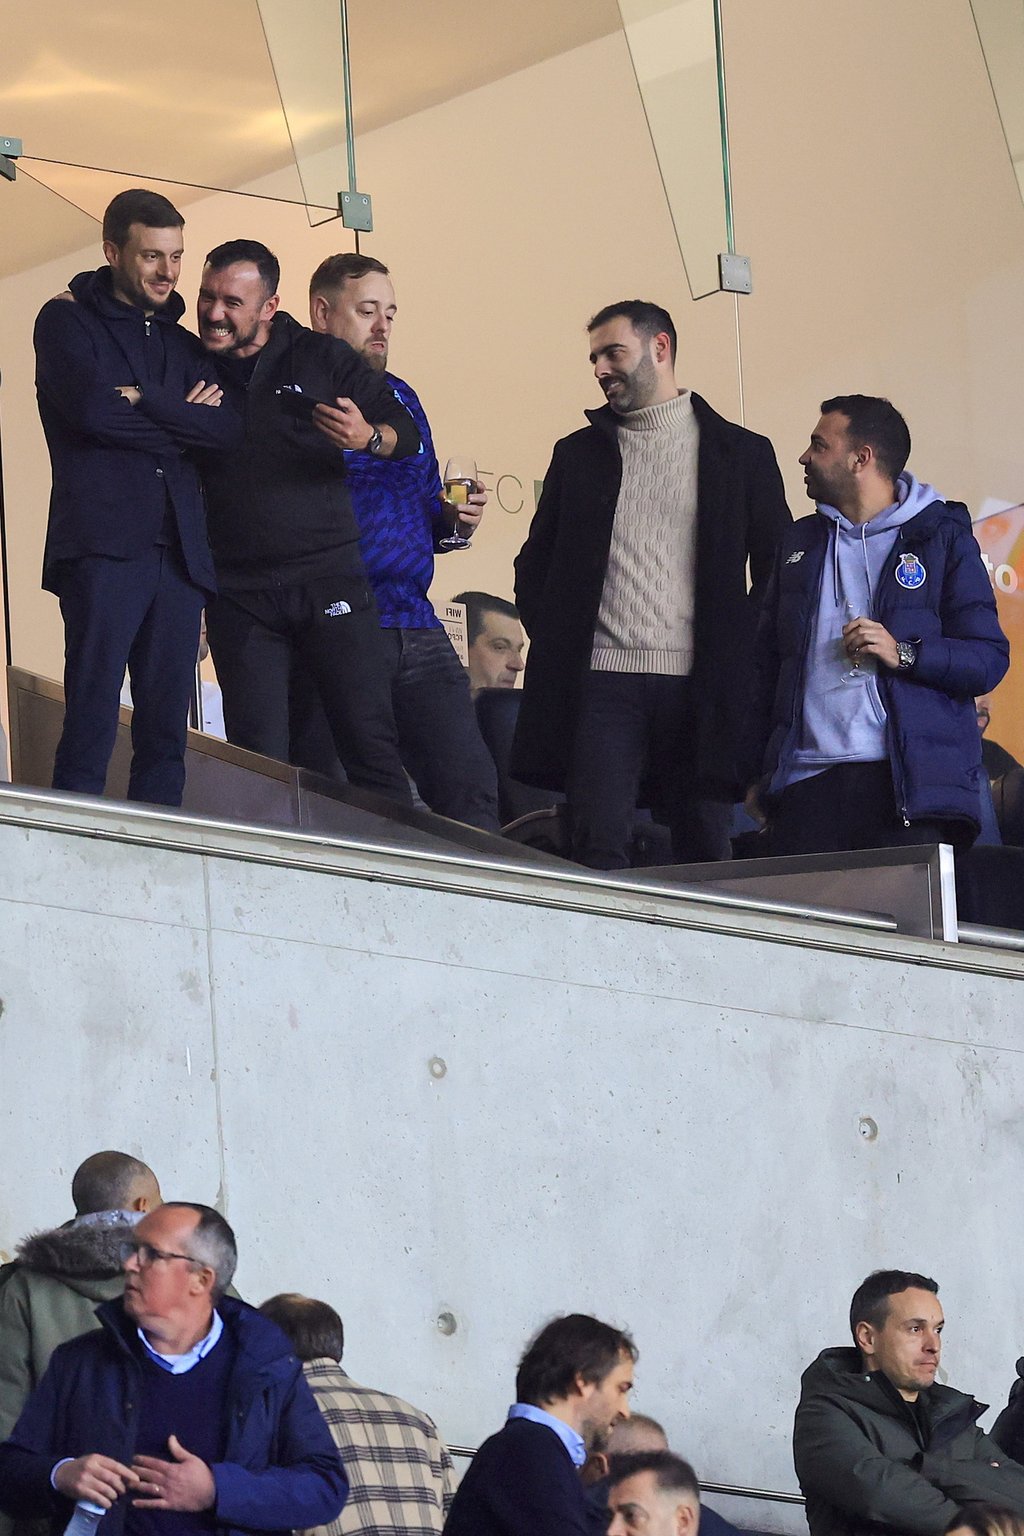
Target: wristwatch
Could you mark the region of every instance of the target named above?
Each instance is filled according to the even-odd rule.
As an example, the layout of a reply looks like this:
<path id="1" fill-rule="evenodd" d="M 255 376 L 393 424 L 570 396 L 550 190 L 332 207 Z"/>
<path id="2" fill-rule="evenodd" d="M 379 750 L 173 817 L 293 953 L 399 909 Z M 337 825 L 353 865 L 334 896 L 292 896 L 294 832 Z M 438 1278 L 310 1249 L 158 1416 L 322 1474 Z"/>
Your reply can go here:
<path id="1" fill-rule="evenodd" d="M 897 641 L 896 646 L 898 658 L 898 670 L 907 671 L 915 665 L 918 653 L 918 648 L 916 643 L 909 641 Z"/>
<path id="2" fill-rule="evenodd" d="M 366 451 L 375 455 L 379 454 L 382 446 L 383 440 L 382 432 L 380 426 L 375 426 L 366 446 Z"/>

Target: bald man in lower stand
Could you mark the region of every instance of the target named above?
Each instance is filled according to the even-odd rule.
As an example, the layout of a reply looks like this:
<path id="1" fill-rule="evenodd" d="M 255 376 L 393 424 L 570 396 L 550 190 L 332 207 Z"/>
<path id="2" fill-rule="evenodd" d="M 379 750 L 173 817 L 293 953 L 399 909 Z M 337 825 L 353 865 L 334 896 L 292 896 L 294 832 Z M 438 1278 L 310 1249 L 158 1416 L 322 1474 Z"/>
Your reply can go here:
<path id="1" fill-rule="evenodd" d="M 120 1245 L 134 1233 L 135 1224 L 162 1202 L 157 1178 L 145 1163 L 127 1153 L 106 1149 L 87 1158 L 73 1176 L 71 1192 L 76 1214 L 72 1221 L 54 1229 L 37 1231 L 18 1245 L 15 1262 L 6 1267 L 0 1280 L 0 1441 L 10 1433 L 29 1394 L 38 1383 L 56 1346 L 98 1326 L 95 1307 L 122 1294 L 124 1282 Z"/>

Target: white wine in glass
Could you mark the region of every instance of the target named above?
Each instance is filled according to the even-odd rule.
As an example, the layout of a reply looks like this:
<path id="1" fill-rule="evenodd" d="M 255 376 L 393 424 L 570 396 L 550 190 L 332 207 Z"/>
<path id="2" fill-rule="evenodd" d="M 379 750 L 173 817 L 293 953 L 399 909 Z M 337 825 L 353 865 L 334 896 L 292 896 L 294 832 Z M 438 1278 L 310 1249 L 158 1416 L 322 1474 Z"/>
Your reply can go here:
<path id="1" fill-rule="evenodd" d="M 443 480 L 445 501 L 453 509 L 456 519 L 452 532 L 439 540 L 439 547 L 445 550 L 462 549 L 470 547 L 471 536 L 465 536 L 458 531 L 457 518 L 460 509 L 468 504 L 469 495 L 477 489 L 477 467 L 475 461 L 462 457 L 454 457 L 447 460 Z"/>

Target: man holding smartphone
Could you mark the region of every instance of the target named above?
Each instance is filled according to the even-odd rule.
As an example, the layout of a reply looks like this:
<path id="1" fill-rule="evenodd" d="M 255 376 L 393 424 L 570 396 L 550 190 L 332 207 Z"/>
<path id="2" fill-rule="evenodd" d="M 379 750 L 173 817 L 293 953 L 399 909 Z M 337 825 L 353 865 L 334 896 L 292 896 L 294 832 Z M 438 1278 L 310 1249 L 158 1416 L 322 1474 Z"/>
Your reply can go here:
<path id="1" fill-rule="evenodd" d="M 216 357 L 228 397 L 237 401 L 245 419 L 245 441 L 237 452 L 207 456 L 202 467 L 220 596 L 207 612 L 208 637 L 223 695 L 227 740 L 247 749 L 289 761 L 289 677 L 295 662 L 307 671 L 316 687 L 349 782 L 409 805 L 411 797 L 399 752 L 376 606 L 359 551 L 359 535 L 345 481 L 345 449 L 359 449 L 383 458 L 415 455 L 420 439 L 412 418 L 382 381 L 349 346 L 331 337 L 315 335 L 278 308 L 279 263 L 260 242 L 240 239 L 219 246 L 207 256 L 198 299 L 198 327 L 204 347 Z"/>
<path id="2" fill-rule="evenodd" d="M 346 252 L 328 257 L 316 270 L 310 284 L 310 318 L 313 331 L 337 338 L 353 348 L 412 416 L 422 440 L 418 454 L 400 461 L 358 450 L 347 455 L 348 479 L 368 575 L 375 593 L 402 759 L 425 803 L 437 813 L 494 833 L 499 831 L 497 777 L 494 761 L 480 733 L 466 673 L 429 599 L 435 553 L 444 553 L 452 531 L 469 536 L 479 523 L 487 497 L 478 481 L 457 512 L 444 496 L 427 418 L 413 387 L 387 369 L 389 341 L 397 306 L 388 268 L 371 256 Z M 324 732 L 305 677 L 293 678 L 292 761 L 321 769 Z"/>

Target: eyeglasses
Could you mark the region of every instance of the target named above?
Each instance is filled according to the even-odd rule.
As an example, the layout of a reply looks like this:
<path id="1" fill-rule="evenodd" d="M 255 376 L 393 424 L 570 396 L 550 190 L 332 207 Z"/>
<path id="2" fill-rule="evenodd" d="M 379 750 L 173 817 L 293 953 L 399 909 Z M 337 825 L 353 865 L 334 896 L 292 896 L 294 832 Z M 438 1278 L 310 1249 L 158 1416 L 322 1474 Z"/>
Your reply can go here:
<path id="1" fill-rule="evenodd" d="M 119 1252 L 122 1265 L 132 1258 L 136 1258 L 141 1268 L 149 1268 L 156 1260 L 167 1261 L 178 1259 L 195 1264 L 203 1263 L 190 1255 L 162 1250 L 148 1243 L 128 1240 L 121 1243 Z"/>

